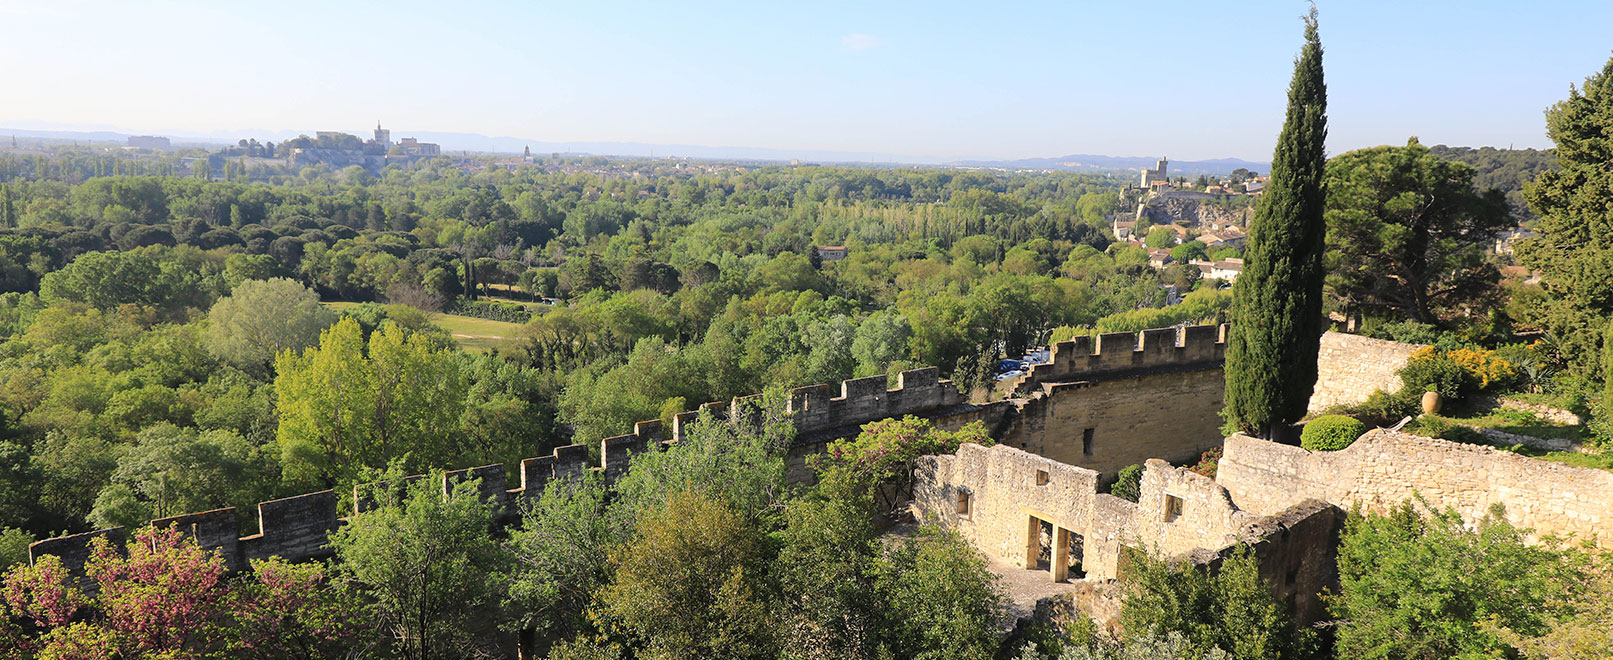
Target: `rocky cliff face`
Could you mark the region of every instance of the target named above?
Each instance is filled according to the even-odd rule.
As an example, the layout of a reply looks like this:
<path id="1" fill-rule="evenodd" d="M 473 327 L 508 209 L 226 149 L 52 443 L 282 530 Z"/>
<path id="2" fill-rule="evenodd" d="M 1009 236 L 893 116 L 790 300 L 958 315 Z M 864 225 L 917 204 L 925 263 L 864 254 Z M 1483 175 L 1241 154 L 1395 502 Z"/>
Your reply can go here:
<path id="1" fill-rule="evenodd" d="M 1184 223 L 1190 226 L 1208 226 L 1219 222 L 1247 226 L 1248 219 L 1252 216 L 1253 208 L 1249 207 L 1228 210 L 1208 200 L 1173 198 L 1157 198 L 1146 202 L 1144 213 L 1151 223 L 1157 224 Z"/>

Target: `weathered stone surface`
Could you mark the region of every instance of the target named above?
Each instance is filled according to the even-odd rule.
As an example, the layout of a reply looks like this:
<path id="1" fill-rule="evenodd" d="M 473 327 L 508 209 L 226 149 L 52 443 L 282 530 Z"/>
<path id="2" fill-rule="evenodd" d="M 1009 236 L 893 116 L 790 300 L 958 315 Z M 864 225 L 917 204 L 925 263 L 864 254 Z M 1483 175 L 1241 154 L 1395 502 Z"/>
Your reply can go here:
<path id="1" fill-rule="evenodd" d="M 1317 413 L 1339 406 L 1350 406 L 1362 403 L 1376 390 L 1394 393 L 1404 387 L 1397 372 L 1407 364 L 1411 354 L 1421 346 L 1328 331 L 1322 336 L 1318 364 L 1318 378 L 1307 408 L 1312 413 Z"/>
<path id="2" fill-rule="evenodd" d="M 1301 621 L 1319 621 L 1325 614 L 1317 595 L 1336 578 L 1335 550 L 1341 510 L 1318 500 L 1298 500 L 1270 515 L 1242 511 L 1224 486 L 1202 475 L 1152 459 L 1147 464 L 1137 504 L 1097 492 L 1098 473 L 1004 446 L 963 445 L 955 455 L 919 458 L 913 471 L 913 513 L 920 520 L 954 529 L 981 550 L 1020 566 L 1048 568 L 1048 579 L 1063 578 L 1059 570 L 1068 564 L 1069 575 L 1097 581 L 1119 578 L 1126 570 L 1123 547 L 1133 547 L 1215 568 L 1238 545 L 1248 545 L 1259 561 L 1261 574 L 1278 599 L 1284 600 Z M 1105 613 L 1119 612 L 1112 590 L 1089 594 L 1089 611 L 1103 624 Z M 1077 539 L 1061 558 L 1059 539 Z M 968 497 L 968 511 L 961 510 L 959 497 Z"/>
<path id="3" fill-rule="evenodd" d="M 1335 577 L 1333 558 L 1340 511 L 1326 502 L 1300 499 L 1267 515 L 1241 509 L 1226 488 L 1207 477 L 1154 459 L 1147 463 L 1137 504 L 1097 491 L 1099 479 L 1094 470 L 1072 466 L 1006 446 L 963 445 L 955 455 L 921 457 L 915 465 L 913 512 L 919 520 L 952 528 L 985 552 L 1029 569 L 1046 563 L 1050 579 L 1057 579 L 1062 562 L 1057 541 L 1044 551 L 1046 538 L 1079 540 L 1067 549 L 1069 573 L 1090 580 L 1118 579 L 1125 571 L 1123 547 L 1137 547 L 1167 557 L 1179 557 L 1214 568 L 1238 544 L 1252 546 L 1268 584 L 1307 623 L 1325 615 L 1316 594 Z M 959 503 L 966 496 L 967 511 Z"/>
<path id="4" fill-rule="evenodd" d="M 1099 336 L 1096 351 L 1086 336 L 1054 345 L 1050 364 L 1035 365 L 1026 375 L 1007 384 L 1009 389 L 1024 396 L 1000 442 L 1063 462 L 1096 470 L 1109 482 L 1121 468 L 1155 457 L 1184 462 L 1221 443 L 1219 414 L 1224 396 L 1225 326 L 1192 326 L 1131 333 L 1112 333 Z"/>
<path id="5" fill-rule="evenodd" d="M 1509 521 L 1534 530 L 1535 536 L 1571 537 L 1613 549 L 1613 472 L 1567 466 L 1488 447 L 1446 441 L 1379 429 L 1364 435 L 1342 451 L 1314 452 L 1239 435 L 1227 439 L 1217 478 L 1246 510 L 1269 514 L 1305 499 L 1318 499 L 1346 509 L 1356 506 L 1377 512 L 1419 496 L 1436 508 L 1453 508 L 1471 523 L 1480 519 L 1496 504 L 1504 505 Z"/>

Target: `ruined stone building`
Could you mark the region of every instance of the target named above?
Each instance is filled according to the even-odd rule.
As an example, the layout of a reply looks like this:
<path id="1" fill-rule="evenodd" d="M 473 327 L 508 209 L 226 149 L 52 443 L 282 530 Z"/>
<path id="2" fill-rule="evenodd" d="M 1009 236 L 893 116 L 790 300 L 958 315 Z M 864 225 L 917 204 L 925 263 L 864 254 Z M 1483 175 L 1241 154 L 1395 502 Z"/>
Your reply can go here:
<path id="1" fill-rule="evenodd" d="M 1613 500 L 1613 472 L 1573 467 L 1533 459 L 1499 449 L 1456 443 L 1381 429 L 1370 432 L 1342 451 L 1315 452 L 1240 435 L 1227 438 L 1215 479 L 1155 459 L 1147 461 L 1137 503 L 1098 491 L 1098 473 L 1006 446 L 965 445 L 954 455 L 922 457 L 915 466 L 913 511 L 919 519 L 958 530 L 982 551 L 1028 569 L 1048 571 L 1049 579 L 1113 580 L 1124 572 L 1123 546 L 1212 565 L 1237 545 L 1250 545 L 1259 560 L 1263 578 L 1302 623 L 1320 620 L 1325 612 L 1317 594 L 1334 579 L 1337 539 L 1347 510 L 1379 512 L 1418 496 L 1437 509 L 1455 508 L 1469 523 L 1479 521 L 1496 503 L 1504 506 L 1508 520 L 1539 535 L 1573 538 L 1613 549 Z"/>

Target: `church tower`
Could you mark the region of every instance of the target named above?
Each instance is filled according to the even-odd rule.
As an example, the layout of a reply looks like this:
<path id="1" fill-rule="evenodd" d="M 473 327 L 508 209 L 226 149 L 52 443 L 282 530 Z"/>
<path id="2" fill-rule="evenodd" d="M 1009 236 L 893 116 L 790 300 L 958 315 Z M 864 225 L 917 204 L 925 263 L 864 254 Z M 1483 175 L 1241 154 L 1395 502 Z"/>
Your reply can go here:
<path id="1" fill-rule="evenodd" d="M 390 146 L 390 131 L 381 127 L 381 124 L 378 120 L 374 135 L 374 140 L 378 143 L 384 146 Z"/>

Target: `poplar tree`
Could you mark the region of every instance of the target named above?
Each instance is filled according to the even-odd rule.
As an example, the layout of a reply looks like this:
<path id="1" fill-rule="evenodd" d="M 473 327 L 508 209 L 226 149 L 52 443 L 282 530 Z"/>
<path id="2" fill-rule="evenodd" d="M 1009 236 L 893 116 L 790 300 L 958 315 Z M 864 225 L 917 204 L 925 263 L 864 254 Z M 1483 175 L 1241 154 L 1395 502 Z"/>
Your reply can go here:
<path id="1" fill-rule="evenodd" d="M 1243 432 L 1270 437 L 1303 417 L 1317 377 L 1317 362 L 1322 324 L 1323 255 L 1325 238 L 1323 179 L 1325 166 L 1326 94 L 1315 7 L 1305 18 L 1305 44 L 1297 61 L 1290 85 L 1285 122 L 1275 150 L 1270 178 L 1256 211 L 1247 242 L 1245 268 L 1234 284 L 1233 323 L 1227 345 L 1225 418 Z"/>

